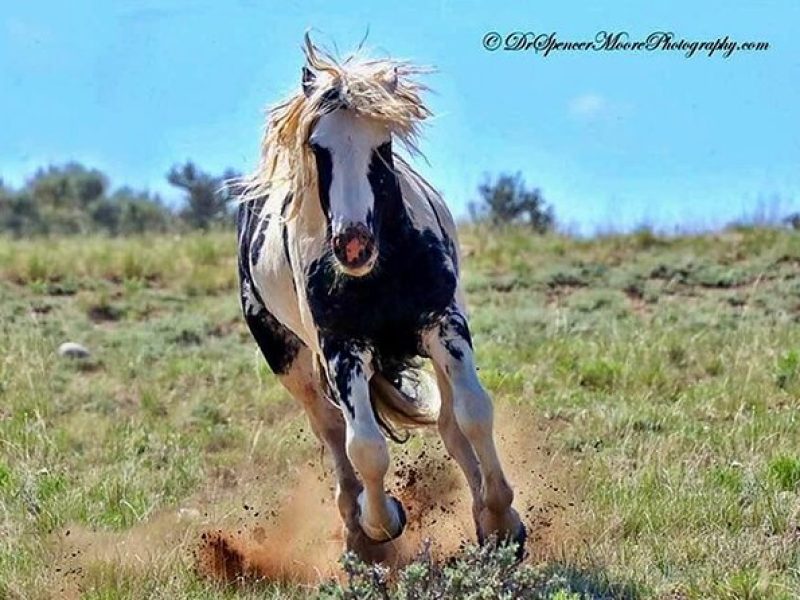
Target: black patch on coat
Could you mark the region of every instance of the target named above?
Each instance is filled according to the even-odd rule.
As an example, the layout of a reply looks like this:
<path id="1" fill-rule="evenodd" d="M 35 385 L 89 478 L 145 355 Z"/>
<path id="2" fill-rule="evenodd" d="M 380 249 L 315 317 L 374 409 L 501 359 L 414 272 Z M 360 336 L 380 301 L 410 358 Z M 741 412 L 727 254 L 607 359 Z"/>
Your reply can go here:
<path id="1" fill-rule="evenodd" d="M 364 375 L 362 360 L 359 355 L 365 350 L 365 346 L 362 342 L 335 337 L 321 338 L 321 349 L 328 365 L 325 371 L 328 375 L 328 387 L 334 391 L 334 398 L 340 406 L 344 406 L 352 416 L 356 416 L 351 396 L 351 378 Z M 336 368 L 331 367 L 335 364 Z"/>
<path id="2" fill-rule="evenodd" d="M 458 252 L 454 241 L 448 234 L 442 223 L 441 219 L 432 200 L 425 190 L 425 198 L 435 218 L 444 243 L 448 250 L 457 273 L 459 268 L 458 261 Z"/>
<path id="3" fill-rule="evenodd" d="M 459 361 L 463 359 L 464 354 L 457 344 L 458 341 L 465 341 L 471 350 L 472 348 L 472 341 L 467 321 L 463 314 L 457 310 L 451 308 L 439 323 L 439 336 L 446 350 L 454 359 Z"/>
<path id="4" fill-rule="evenodd" d="M 260 198 L 243 202 L 239 205 L 236 219 L 237 235 L 239 241 L 238 256 L 238 268 L 240 279 L 240 287 L 244 286 L 245 282 L 252 283 L 250 263 L 258 260 L 257 247 L 262 246 L 265 238 L 267 223 L 263 223 L 261 229 L 257 231 L 259 224 L 259 218 L 268 197 Z M 253 287 L 257 299 L 261 304 L 261 299 Z"/>
<path id="5" fill-rule="evenodd" d="M 259 217 L 267 197 L 240 204 L 237 216 L 237 232 L 240 242 L 238 252 L 238 267 L 240 283 L 240 299 L 246 323 L 272 371 L 278 375 L 287 373 L 303 345 L 302 341 L 293 333 L 281 324 L 275 318 L 265 307 L 262 298 L 253 281 L 250 265 L 251 256 L 255 262 L 260 255 L 260 250 L 255 248 L 257 243 L 263 246 L 268 219 L 261 220 L 259 228 Z M 256 303 L 250 312 L 247 308 L 248 291 Z"/>
<path id="6" fill-rule="evenodd" d="M 391 145 L 387 143 L 374 151 L 368 176 L 375 197 L 374 226 L 379 252 L 378 263 L 372 273 L 363 277 L 350 277 L 338 271 L 331 257 L 327 253 L 310 264 L 307 273 L 307 294 L 310 308 L 322 339 L 335 338 L 362 341 L 372 348 L 376 367 L 391 381 L 398 383 L 400 373 L 421 353 L 420 333 L 435 323 L 445 312 L 452 302 L 456 287 L 456 276 L 452 269 L 448 251 L 440 235 L 430 229 L 420 230 L 414 228 L 406 211 L 393 167 Z"/>
<path id="7" fill-rule="evenodd" d="M 330 190 L 333 173 L 332 158 L 329 150 L 313 143 L 311 146 L 314 154 L 317 170 L 318 190 L 321 208 L 328 223 L 330 222 Z"/>
<path id="8" fill-rule="evenodd" d="M 302 341 L 293 333 L 285 327 L 265 308 L 261 308 L 257 314 L 253 315 L 244 311 L 246 323 L 272 371 L 279 376 L 288 373 L 298 353 L 303 346 Z"/>
<path id="9" fill-rule="evenodd" d="M 343 340 L 339 338 L 329 337 L 320 340 L 322 349 L 327 365 L 324 371 L 327 375 L 325 383 L 329 394 L 339 406 L 344 406 L 351 416 L 355 418 L 355 409 L 352 394 L 351 382 L 355 378 L 364 377 L 363 360 L 361 356 L 366 349 L 366 345 L 362 342 L 351 340 Z M 410 438 L 400 436 L 395 430 L 370 403 L 370 407 L 378 425 L 390 439 L 398 443 L 404 443 Z"/>
<path id="10" fill-rule="evenodd" d="M 292 270 L 291 256 L 289 251 L 288 228 L 285 217 L 293 196 L 291 192 L 289 192 L 284 199 L 283 203 L 282 203 L 280 212 L 282 229 L 282 242 L 285 258 L 291 270 Z"/>
<path id="11" fill-rule="evenodd" d="M 289 206 L 293 198 L 293 194 L 290 191 L 286 196 L 281 206 L 281 213 L 280 211 L 282 230 L 282 242 L 285 259 L 289 267 L 290 272 L 293 274 L 294 270 L 289 250 L 288 229 L 288 225 L 286 222 L 286 214 Z M 293 289 L 296 294 L 296 285 L 293 275 L 291 279 Z"/>
<path id="12" fill-rule="evenodd" d="M 264 243 L 266 239 L 266 235 L 270 220 L 270 216 L 266 214 L 259 224 L 258 222 L 261 217 L 257 214 L 252 217 L 256 225 L 255 232 L 250 241 L 250 263 L 255 264 L 260 258 Z"/>

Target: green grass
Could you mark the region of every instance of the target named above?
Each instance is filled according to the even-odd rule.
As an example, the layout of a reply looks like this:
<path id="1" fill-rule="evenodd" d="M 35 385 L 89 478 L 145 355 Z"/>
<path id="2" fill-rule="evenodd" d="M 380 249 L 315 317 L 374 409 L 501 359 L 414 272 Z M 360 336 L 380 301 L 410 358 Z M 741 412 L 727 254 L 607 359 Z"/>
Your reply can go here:
<path id="1" fill-rule="evenodd" d="M 547 573 L 554 599 L 596 594 L 673 598 L 791 598 L 800 596 L 800 236 L 787 231 L 749 229 L 665 239 L 648 232 L 590 240 L 531 236 L 523 230 L 490 231 L 467 229 L 462 233 L 468 294 L 481 376 L 499 406 L 524 410 L 540 426 L 535 440 L 552 457 L 550 479 L 568 490 L 575 508 L 569 524 L 581 543 L 565 543 L 559 556 L 537 556 L 532 567 Z M 309 588 L 261 584 L 229 588 L 196 577 L 191 554 L 196 534 L 209 523 L 222 522 L 249 496 L 276 507 L 287 484 L 319 452 L 298 409 L 264 366 L 238 314 L 233 234 L 214 233 L 121 240 L 65 238 L 0 243 L 0 598 L 209 598 L 305 596 Z M 58 358 L 55 348 L 68 339 L 90 347 L 93 357 L 81 363 Z M 153 550 L 119 554 L 118 540 Z M 199 510 L 200 518 L 176 518 Z"/>

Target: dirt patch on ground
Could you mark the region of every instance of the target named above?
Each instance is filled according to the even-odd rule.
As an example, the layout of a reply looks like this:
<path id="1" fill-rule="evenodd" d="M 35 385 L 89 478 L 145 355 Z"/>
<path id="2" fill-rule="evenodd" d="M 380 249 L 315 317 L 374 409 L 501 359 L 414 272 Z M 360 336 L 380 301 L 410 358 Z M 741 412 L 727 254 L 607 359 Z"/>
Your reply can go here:
<path id="1" fill-rule="evenodd" d="M 124 311 L 120 308 L 110 304 L 97 304 L 87 308 L 87 315 L 92 322 L 97 323 L 112 323 L 118 321 L 124 317 Z"/>
<path id="2" fill-rule="evenodd" d="M 247 525 L 235 530 L 223 527 L 204 532 L 195 553 L 198 569 L 201 574 L 221 581 L 264 580 L 313 584 L 338 575 L 337 560 L 342 551 L 343 539 L 337 511 L 332 503 L 330 486 L 311 471 L 301 473 L 293 490 L 282 503 L 283 508 L 270 522 Z M 407 564 L 418 554 L 426 539 L 431 539 L 434 557 L 443 559 L 456 553 L 462 544 L 475 538 L 468 490 L 456 463 L 445 454 L 441 441 L 434 435 L 426 435 L 423 443 L 413 448 L 393 446 L 393 471 L 386 486 L 404 505 L 408 519 L 405 534 L 385 548 L 386 561 L 395 566 Z M 581 539 L 573 524 L 574 504 L 563 469 L 546 448 L 546 432 L 521 410 L 504 409 L 497 417 L 497 443 L 516 493 L 515 504 L 528 529 L 529 537 L 526 546 L 529 561 L 537 562 L 564 559 Z"/>
<path id="3" fill-rule="evenodd" d="M 549 307 L 561 307 L 571 295 L 577 291 L 586 288 L 585 284 L 579 284 L 554 284 L 547 286 L 545 294 L 545 305 Z"/>
<path id="4" fill-rule="evenodd" d="M 335 573 L 343 542 L 338 516 L 326 478 L 320 476 L 319 471 L 305 466 L 297 476 L 290 492 L 281 500 L 281 505 L 264 514 L 254 506 L 246 503 L 241 506 L 246 519 L 236 528 L 225 526 L 204 531 L 199 536 L 193 555 L 197 570 L 203 576 L 222 581 L 263 580 L 312 584 L 332 577 Z"/>
<path id="5" fill-rule="evenodd" d="M 583 543 L 577 505 L 576 482 L 570 474 L 572 469 L 563 456 L 553 453 L 549 438 L 552 424 L 540 423 L 526 407 L 501 407 L 496 418 L 496 433 L 498 449 L 515 492 L 515 504 L 528 530 L 528 540 L 526 544 L 527 560 L 534 563 L 563 560 L 575 556 Z"/>

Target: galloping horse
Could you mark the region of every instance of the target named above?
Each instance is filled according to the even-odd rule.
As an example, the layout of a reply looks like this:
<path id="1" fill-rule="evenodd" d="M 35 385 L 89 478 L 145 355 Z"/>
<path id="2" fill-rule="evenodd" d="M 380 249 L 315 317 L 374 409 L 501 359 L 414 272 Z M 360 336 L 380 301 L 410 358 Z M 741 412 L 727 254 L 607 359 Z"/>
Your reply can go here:
<path id="1" fill-rule="evenodd" d="M 386 437 L 398 438 L 397 429 L 436 424 L 447 449 L 463 471 L 472 494 L 474 523 L 481 543 L 491 535 L 517 542 L 521 551 L 526 533 L 517 512 L 512 507 L 513 493 L 502 470 L 493 439 L 493 407 L 477 376 L 459 273 L 460 262 L 454 220 L 437 192 L 392 149 L 397 141 L 414 154 L 421 123 L 431 115 L 420 97 L 425 88 L 415 78 L 423 69 L 395 60 L 370 60 L 354 55 L 340 62 L 316 47 L 306 34 L 301 90 L 270 111 L 258 169 L 245 181 L 237 220 L 239 268 L 243 313 L 250 330 L 272 371 L 305 409 L 315 434 L 327 446 L 335 465 L 337 505 L 346 529 L 346 546 L 368 560 L 383 543 L 401 536 L 407 518 L 400 502 L 385 492 L 384 483 L 390 460 Z M 436 380 L 420 367 L 422 357 L 431 359 Z"/>

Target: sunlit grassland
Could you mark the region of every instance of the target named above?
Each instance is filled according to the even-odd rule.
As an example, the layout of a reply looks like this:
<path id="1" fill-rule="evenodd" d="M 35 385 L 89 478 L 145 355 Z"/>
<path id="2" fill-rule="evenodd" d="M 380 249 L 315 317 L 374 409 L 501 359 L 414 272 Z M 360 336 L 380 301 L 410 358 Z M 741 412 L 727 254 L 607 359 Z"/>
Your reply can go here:
<path id="1" fill-rule="evenodd" d="M 601 576 L 607 587 L 640 597 L 796 598 L 800 593 L 800 237 L 788 231 L 746 229 L 666 239 L 647 233 L 588 240 L 533 236 L 520 228 L 500 231 L 469 228 L 462 232 L 466 286 L 481 377 L 499 405 L 523 407 L 545 429 L 547 449 L 558 457 L 576 504 L 576 528 L 585 542 L 564 559 Z M 0 242 L 0 598 L 58 597 L 69 592 L 93 598 L 193 598 L 307 594 L 308 589 L 222 588 L 197 578 L 192 570 L 190 527 L 175 536 L 173 551 L 143 566 L 127 561 L 81 560 L 82 572 L 64 575 L 63 539 L 66 527 L 111 534 L 133 530 L 229 489 L 218 511 L 238 500 L 237 484 L 280 496 L 281 485 L 318 451 L 300 412 L 263 364 L 239 316 L 236 294 L 235 243 L 231 231 L 140 239 L 66 238 Z M 85 344 L 94 355 L 86 362 L 59 359 L 55 349 L 66 339 Z M 531 431 L 531 444 L 545 443 L 538 431 Z"/>

